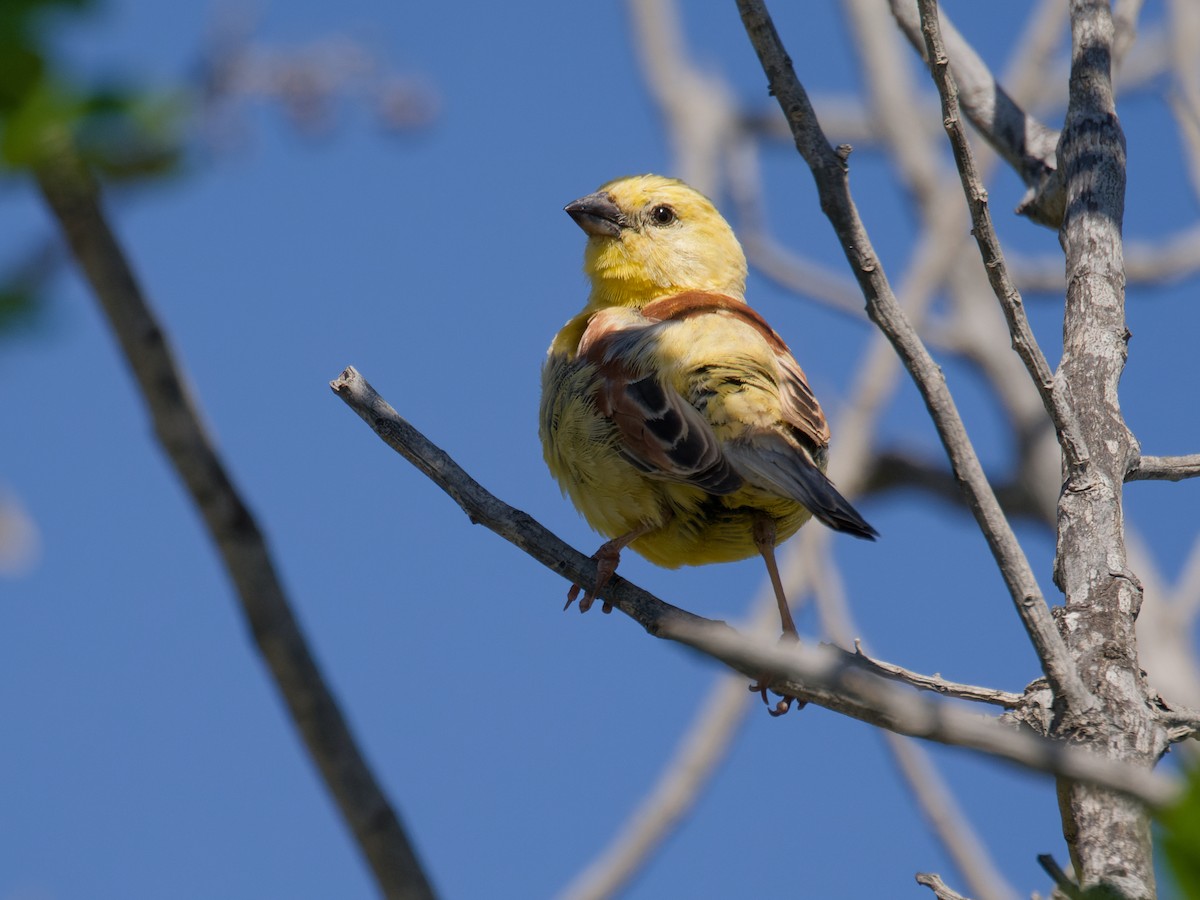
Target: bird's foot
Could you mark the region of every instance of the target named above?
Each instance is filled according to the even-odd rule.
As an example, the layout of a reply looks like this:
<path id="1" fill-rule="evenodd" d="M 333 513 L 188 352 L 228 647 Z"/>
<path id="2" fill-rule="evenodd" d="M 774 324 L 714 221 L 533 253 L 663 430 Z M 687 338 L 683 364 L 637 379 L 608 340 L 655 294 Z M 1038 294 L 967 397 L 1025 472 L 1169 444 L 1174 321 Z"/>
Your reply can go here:
<path id="1" fill-rule="evenodd" d="M 603 544 L 591 558 L 596 561 L 596 576 L 594 586 L 586 591 L 578 584 L 573 584 L 568 592 L 564 611 L 572 605 L 583 590 L 583 596 L 579 601 L 579 611 L 584 614 L 591 608 L 597 595 L 607 584 L 615 573 L 620 557 L 620 551 L 626 542 L 618 538 Z M 602 601 L 602 613 L 609 614 L 613 607 L 608 601 Z"/>
<path id="2" fill-rule="evenodd" d="M 749 686 L 749 692 L 759 693 L 771 716 L 779 717 L 790 711 L 794 704 L 797 711 L 805 706 L 806 702 L 794 697 L 776 693 L 780 698 L 773 706 L 768 696 L 768 691 L 771 687 L 771 682 L 766 676 L 761 676 Z M 780 643 L 799 643 L 798 635 L 794 632 L 785 631 L 780 638 Z"/>
<path id="3" fill-rule="evenodd" d="M 779 717 L 787 713 L 796 699 L 789 696 L 781 695 L 779 700 L 772 706 L 768 694 L 769 684 L 765 679 L 761 678 L 749 686 L 749 692 L 760 694 L 764 703 L 768 708 L 768 713 L 773 717 Z M 797 709 L 804 706 L 804 702 L 799 702 Z"/>

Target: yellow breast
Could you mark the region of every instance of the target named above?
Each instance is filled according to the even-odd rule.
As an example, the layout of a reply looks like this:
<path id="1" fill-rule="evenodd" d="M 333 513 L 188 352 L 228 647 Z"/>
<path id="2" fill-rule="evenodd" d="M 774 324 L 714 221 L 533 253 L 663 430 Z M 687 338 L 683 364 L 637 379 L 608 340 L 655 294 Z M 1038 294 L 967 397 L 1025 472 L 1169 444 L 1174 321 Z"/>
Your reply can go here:
<path id="1" fill-rule="evenodd" d="M 547 465 L 562 489 L 591 526 L 609 538 L 619 537 L 648 522 L 658 529 L 629 544 L 631 548 L 655 564 L 670 568 L 745 559 L 758 553 L 753 540 L 753 513 L 761 510 L 776 520 L 778 541 L 791 536 L 809 517 L 809 511 L 797 502 L 747 486 L 730 495 L 714 496 L 697 487 L 651 477 L 622 455 L 617 427 L 597 409 L 595 398 L 601 377 L 595 365 L 552 349 L 544 366 L 539 430 Z M 727 431 L 735 427 L 732 413 L 729 421 L 717 427 Z"/>

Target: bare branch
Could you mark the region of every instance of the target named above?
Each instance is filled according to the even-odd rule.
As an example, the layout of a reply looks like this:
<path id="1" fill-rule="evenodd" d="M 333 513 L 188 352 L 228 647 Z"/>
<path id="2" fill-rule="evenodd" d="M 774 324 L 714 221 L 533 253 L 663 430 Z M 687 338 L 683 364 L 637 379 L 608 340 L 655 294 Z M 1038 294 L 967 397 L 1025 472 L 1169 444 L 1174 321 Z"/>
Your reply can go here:
<path id="1" fill-rule="evenodd" d="M 949 888 L 938 874 L 932 873 L 918 873 L 915 877 L 917 883 L 930 888 L 938 900 L 969 900 L 971 899 Z"/>
<path id="2" fill-rule="evenodd" d="M 368 766 L 294 616 L 263 535 L 205 431 L 182 371 L 101 208 L 99 190 L 71 153 L 64 149 L 45 161 L 36 173 L 42 195 L 58 220 L 70 249 L 104 310 L 142 392 L 160 442 L 199 509 L 239 597 L 243 615 L 304 742 L 373 871 L 381 891 L 389 897 L 421 899 L 435 896 L 396 814 Z"/>
<path id="3" fill-rule="evenodd" d="M 879 144 L 880 138 L 877 126 L 858 95 L 850 93 L 824 93 L 814 96 L 814 103 L 829 131 L 840 139 L 862 147 L 871 147 Z M 744 110 L 739 117 L 739 131 L 749 137 L 782 142 L 791 142 L 791 134 L 786 122 L 779 113 L 778 108 L 773 105 L 764 109 Z"/>
<path id="4" fill-rule="evenodd" d="M 915 196 L 923 211 L 927 211 L 939 195 L 941 173 L 932 132 L 926 125 L 932 118 L 921 114 L 916 98 L 921 95 L 907 65 L 907 53 L 896 30 L 886 18 L 880 15 L 877 0 L 843 0 L 858 53 L 859 62 L 867 84 L 872 117 L 876 120 L 905 185 Z"/>
<path id="5" fill-rule="evenodd" d="M 798 150 L 812 169 L 824 213 L 829 217 L 867 301 L 869 315 L 888 336 L 917 384 L 960 481 L 967 493 L 972 510 L 986 538 L 1055 693 L 1076 709 L 1087 709 L 1092 703 L 1025 557 L 988 484 L 941 372 L 898 304 L 850 197 L 844 156 L 836 153 L 826 140 L 762 0 L 739 0 L 738 4 L 744 24 L 770 84 L 792 128 Z"/>
<path id="6" fill-rule="evenodd" d="M 1054 882 L 1057 889 L 1070 900 L 1085 900 L 1085 896 L 1079 887 L 1063 870 L 1051 854 L 1039 854 L 1037 860 L 1044 870 Z M 1104 891 L 1106 895 L 1110 891 Z"/>
<path id="7" fill-rule="evenodd" d="M 1062 218 L 1064 197 L 1061 182 L 1056 176 L 1056 150 L 1059 134 L 1022 110 L 997 82 L 986 65 L 943 13 L 941 26 L 961 95 L 964 111 L 974 126 L 996 151 L 1009 163 L 1030 190 L 1016 211 L 1047 227 L 1057 227 Z M 916 0 L 889 0 L 893 15 L 915 49 L 924 56 L 925 50 Z"/>
<path id="8" fill-rule="evenodd" d="M 966 508 L 964 495 L 952 472 L 938 461 L 923 458 L 898 449 L 885 449 L 876 456 L 866 471 L 866 478 L 862 490 L 863 494 L 881 494 L 896 490 L 910 490 L 923 491 L 958 508 Z M 1024 517 L 1045 524 L 1044 509 L 1039 497 L 1035 495 L 1022 472 L 1015 477 L 1006 481 L 992 483 L 992 489 L 1001 508 L 1008 517 Z"/>
<path id="9" fill-rule="evenodd" d="M 779 243 L 769 232 L 761 200 L 763 193 L 756 144 L 753 140 L 742 139 L 733 142 L 729 149 L 727 164 L 728 187 L 736 210 L 741 241 L 749 262 L 762 274 L 775 283 L 799 295 L 821 303 L 839 312 L 858 319 L 865 319 L 861 294 L 851 280 L 793 252 Z"/>
<path id="10" fill-rule="evenodd" d="M 1144 0 L 1116 0 L 1113 11 L 1114 29 L 1113 54 L 1113 66 L 1118 68 L 1137 38 L 1137 22 Z"/>
<path id="11" fill-rule="evenodd" d="M 709 620 L 668 604 L 617 575 L 597 595 L 635 620 L 652 636 L 683 643 L 751 678 L 769 677 L 773 690 L 900 734 L 973 749 L 1086 784 L 1098 783 L 1157 808 L 1173 801 L 1180 787 L 1167 776 L 1117 763 L 1027 731 L 1015 729 L 941 700 L 926 697 L 864 670 L 856 655 L 831 647 L 779 646 L 773 642 L 746 637 L 721 622 Z M 565 578 L 583 585 L 594 583 L 596 562 L 569 546 L 526 513 L 508 506 L 478 484 L 446 454 L 395 412 L 353 368 L 347 368 L 330 387 L 387 443 L 447 493 L 476 524 L 482 524 Z"/>
<path id="12" fill-rule="evenodd" d="M 1075 415 L 1062 389 L 1056 389 L 1054 375 L 1037 342 L 1025 313 L 1021 296 L 1009 278 L 1002 251 L 991 219 L 986 190 L 982 183 L 959 116 L 958 91 L 939 29 L 937 0 L 918 0 L 922 29 L 925 39 L 930 70 L 942 101 L 943 122 L 950 141 L 971 215 L 974 233 L 991 287 L 1004 312 L 1010 331 L 1013 347 L 1025 364 L 1057 431 L 1068 467 L 1080 476 L 1088 461 L 1088 451 Z"/>
<path id="13" fill-rule="evenodd" d="M 1182 141 L 1182 148 L 1194 193 L 1200 195 L 1200 8 L 1190 0 L 1172 0 L 1168 3 L 1169 21 L 1169 52 L 1173 73 L 1173 86 L 1167 97 L 1178 125 Z"/>
<path id="14" fill-rule="evenodd" d="M 671 616 L 660 624 L 659 635 L 698 649 L 749 676 L 767 671 L 776 677 L 771 689 L 862 720 L 896 733 L 979 750 L 1040 770 L 1052 767 L 1057 776 L 1085 784 L 1103 783 L 1107 791 L 1116 788 L 1154 809 L 1178 798 L 1182 787 L 1173 779 L 1139 767 L 1124 765 L 1092 752 L 1077 753 L 1073 746 L 1025 731 L 1000 727 L 995 720 L 970 713 L 939 701 L 932 701 L 844 663 L 844 658 L 827 647 L 786 646 L 747 638 L 724 625 L 693 617 Z"/>
<path id="15" fill-rule="evenodd" d="M 1001 690 L 947 681 L 937 675 L 929 676 L 912 672 L 899 666 L 872 658 L 863 651 L 860 640 L 855 639 L 854 643 L 855 653 L 868 670 L 887 678 L 900 681 L 920 690 L 924 690 L 956 698 L 1000 706 L 1007 709 L 1013 709 L 1020 705 L 1023 699 L 1023 695 Z"/>
<path id="16" fill-rule="evenodd" d="M 1167 732 L 1169 740 L 1173 743 L 1200 737 L 1200 710 L 1177 706 L 1173 706 L 1161 711 L 1158 717 L 1161 725 Z"/>
<path id="17" fill-rule="evenodd" d="M 1127 534 L 1127 548 L 1131 568 L 1138 572 L 1144 586 L 1144 599 L 1137 622 L 1140 661 L 1157 696 L 1149 699 L 1164 726 L 1172 733 L 1171 740 L 1178 740 L 1178 722 L 1167 722 L 1177 709 L 1200 706 L 1200 666 L 1197 661 L 1195 643 L 1195 617 L 1200 608 L 1200 536 L 1194 538 L 1175 583 L 1169 587 L 1146 542 L 1131 528 Z M 1184 736 L 1195 730 L 1185 729 Z"/>
<path id="18" fill-rule="evenodd" d="M 1125 481 L 1144 480 L 1159 480 L 1178 481 L 1193 477 L 1200 476 L 1200 453 L 1181 456 L 1139 456 L 1125 475 Z"/>
<path id="19" fill-rule="evenodd" d="M 1015 55 L 1006 68 L 1003 79 L 1011 95 L 1018 104 L 1024 106 L 1038 103 L 1045 94 L 1049 73 L 1068 20 L 1068 9 L 1066 0 L 1041 0 L 1031 13 L 1021 34 L 1015 42 Z"/>
<path id="20" fill-rule="evenodd" d="M 1155 285 L 1173 283 L 1200 273 L 1200 227 L 1193 226 L 1153 241 L 1129 241 L 1125 247 L 1125 272 L 1127 284 Z M 1023 291 L 1052 294 L 1059 301 L 1066 286 L 1061 256 L 1023 257 L 1010 256 L 1009 265 L 1015 281 Z"/>
<path id="21" fill-rule="evenodd" d="M 1086 480 L 1069 476 L 1059 497 L 1055 577 L 1067 600 L 1062 617 L 1066 639 L 1099 702 L 1088 725 L 1074 736 L 1070 723 L 1059 732 L 1114 758 L 1150 769 L 1166 747 L 1166 738 L 1150 706 L 1148 685 L 1138 661 L 1135 625 L 1144 592 L 1127 559 L 1121 485 L 1140 451 L 1124 420 L 1119 401 L 1119 384 L 1128 351 L 1122 237 L 1126 184 L 1126 145 L 1116 108 L 1112 77 L 1113 24 L 1108 0 L 1071 0 L 1072 40 L 1070 99 L 1059 149 L 1060 170 L 1066 185 L 1067 203 L 1059 240 L 1065 250 L 1067 281 L 1062 354 L 1058 376 L 1078 410 L 1088 410 L 1082 425 L 1092 457 Z M 1083 888 L 1101 885 L 1130 897 L 1155 896 L 1150 823 L 1144 808 L 1091 786 L 1064 785 L 1059 800 L 1073 865 Z"/>
<path id="22" fill-rule="evenodd" d="M 945 179 L 933 165 L 936 134 L 923 124 L 930 120 L 918 106 L 916 91 L 897 46 L 896 33 L 867 4 L 855 0 L 846 4 L 866 71 L 871 108 L 888 144 L 898 155 L 901 178 L 919 206 L 924 230 L 898 292 L 915 327 L 921 328 L 939 285 L 956 264 L 965 237 L 955 196 L 943 184 Z M 922 747 L 913 740 L 884 731 L 885 740 L 930 829 L 983 900 L 1010 900 L 1017 895 L 999 872 L 982 841 Z M 876 332 L 861 366 L 844 413 L 837 418 L 838 454 L 830 469 L 843 489 L 855 495 L 864 481 L 876 418 L 899 380 L 900 364 L 885 335 Z M 832 553 L 828 552 L 828 531 L 805 530 L 787 558 L 815 584 L 813 592 L 825 631 L 840 646 L 849 646 L 858 629 L 853 626 Z"/>
<path id="23" fill-rule="evenodd" d="M 717 194 L 719 166 L 722 146 L 736 130 L 737 119 L 735 102 L 728 87 L 722 79 L 708 75 L 692 65 L 683 48 L 677 8 L 672 0 L 636 0 L 625 5 L 633 24 L 631 31 L 644 80 L 668 125 L 674 158 L 684 179 L 706 193 Z"/>

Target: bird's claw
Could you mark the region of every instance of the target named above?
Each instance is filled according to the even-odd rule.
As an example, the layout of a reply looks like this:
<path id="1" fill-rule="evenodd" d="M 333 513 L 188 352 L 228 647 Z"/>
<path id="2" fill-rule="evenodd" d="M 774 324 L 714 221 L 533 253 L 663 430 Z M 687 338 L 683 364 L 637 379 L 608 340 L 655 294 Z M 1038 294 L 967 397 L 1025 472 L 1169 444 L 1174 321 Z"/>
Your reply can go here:
<path id="1" fill-rule="evenodd" d="M 615 546 L 616 542 L 610 541 L 601 547 L 591 558 L 596 561 L 596 577 L 594 587 L 585 592 L 579 602 L 579 612 L 584 613 L 589 611 L 599 593 L 608 583 L 615 573 L 619 559 L 619 547 Z M 564 611 L 569 608 L 583 590 L 579 584 L 573 584 L 568 592 Z M 613 610 L 612 604 L 605 599 L 602 603 L 602 613 L 609 614 Z"/>
<path id="2" fill-rule="evenodd" d="M 587 591 L 579 602 L 579 611 L 582 613 L 589 611 L 596 598 L 594 591 Z M 568 592 L 566 604 L 564 606 L 564 611 L 569 608 L 579 595 L 582 589 L 580 585 L 573 585 Z M 605 600 L 602 603 L 601 609 L 604 614 L 608 614 L 612 612 L 612 604 Z"/>
<path id="3" fill-rule="evenodd" d="M 800 701 L 795 697 L 779 694 L 780 698 L 773 707 L 767 695 L 770 684 L 765 678 L 760 678 L 749 686 L 749 692 L 759 693 L 764 703 L 768 708 L 768 713 L 773 717 L 779 717 L 790 711 L 794 703 L 797 710 L 802 708 L 806 705 L 805 701 Z"/>
<path id="4" fill-rule="evenodd" d="M 565 612 L 578 597 L 582 588 L 577 584 L 573 584 L 568 592 L 566 602 L 563 609 Z M 592 600 L 590 593 L 580 601 L 580 608 L 581 612 L 586 612 L 590 607 Z"/>

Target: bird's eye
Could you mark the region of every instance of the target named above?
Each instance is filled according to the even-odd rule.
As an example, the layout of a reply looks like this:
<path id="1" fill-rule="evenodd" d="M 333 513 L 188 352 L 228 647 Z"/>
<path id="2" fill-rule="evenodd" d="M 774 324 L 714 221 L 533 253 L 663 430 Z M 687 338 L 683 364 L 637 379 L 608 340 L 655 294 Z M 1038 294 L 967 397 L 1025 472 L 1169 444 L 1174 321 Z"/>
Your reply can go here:
<path id="1" fill-rule="evenodd" d="M 673 208 L 667 205 L 658 205 L 651 210 L 651 219 L 656 225 L 663 226 L 668 225 L 675 221 L 677 217 Z"/>

